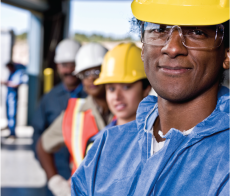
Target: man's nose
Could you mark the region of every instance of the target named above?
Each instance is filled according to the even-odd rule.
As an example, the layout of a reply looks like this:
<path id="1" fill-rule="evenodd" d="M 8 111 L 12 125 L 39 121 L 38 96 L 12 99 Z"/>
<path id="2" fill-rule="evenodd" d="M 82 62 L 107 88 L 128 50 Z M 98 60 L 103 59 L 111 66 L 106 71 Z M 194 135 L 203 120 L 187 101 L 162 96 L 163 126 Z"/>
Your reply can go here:
<path id="1" fill-rule="evenodd" d="M 65 69 L 66 72 L 71 73 L 76 69 L 72 66 L 66 66 Z"/>
<path id="2" fill-rule="evenodd" d="M 178 56 L 179 55 L 184 55 L 184 56 L 188 54 L 188 52 L 187 48 L 183 45 L 182 41 L 183 37 L 182 38 L 178 30 L 173 30 L 173 32 L 169 36 L 165 46 L 162 48 L 161 52 L 168 55 L 170 58 L 174 58 Z"/>
<path id="3" fill-rule="evenodd" d="M 97 77 L 96 76 L 91 74 L 92 75 L 90 75 L 87 77 L 88 79 L 89 80 L 93 82 L 93 81 L 97 79 Z"/>

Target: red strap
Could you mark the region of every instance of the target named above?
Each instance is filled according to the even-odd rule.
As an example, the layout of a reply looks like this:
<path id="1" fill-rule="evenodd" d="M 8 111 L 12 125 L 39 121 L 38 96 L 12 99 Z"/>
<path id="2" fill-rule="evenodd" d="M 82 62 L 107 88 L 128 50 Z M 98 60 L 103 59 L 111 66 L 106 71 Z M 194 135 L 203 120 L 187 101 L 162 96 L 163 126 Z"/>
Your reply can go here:
<path id="1" fill-rule="evenodd" d="M 99 131 L 97 127 L 96 122 L 91 110 L 88 110 L 86 111 L 85 112 L 84 124 L 83 131 L 82 140 L 83 140 L 82 144 L 82 148 L 84 156 L 85 156 L 86 146 L 87 148 L 87 143 L 90 138 L 98 133 Z"/>
<path id="2" fill-rule="evenodd" d="M 76 98 L 70 98 L 68 102 L 67 108 L 66 109 L 64 115 L 62 126 L 62 130 L 65 143 L 71 155 L 72 155 L 71 139 L 71 135 L 72 125 L 74 109 L 76 104 L 77 100 Z"/>

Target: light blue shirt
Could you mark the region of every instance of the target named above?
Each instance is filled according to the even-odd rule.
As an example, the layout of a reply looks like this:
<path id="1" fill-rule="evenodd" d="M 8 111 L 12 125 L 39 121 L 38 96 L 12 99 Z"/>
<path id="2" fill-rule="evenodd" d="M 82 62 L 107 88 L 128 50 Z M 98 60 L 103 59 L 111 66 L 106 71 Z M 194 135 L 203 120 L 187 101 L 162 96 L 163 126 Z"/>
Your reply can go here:
<path id="1" fill-rule="evenodd" d="M 149 195 L 166 196 L 191 196 L 198 195 L 200 196 L 229 195 L 229 90 L 225 87 L 221 87 L 218 94 L 218 101 L 215 109 L 211 115 L 195 126 L 191 134 L 187 136 L 183 135 L 180 131 L 173 128 L 164 136 L 166 140 L 163 148 L 151 156 L 151 144 L 152 134 L 150 131 L 154 122 L 158 115 L 157 98 L 153 96 L 149 96 L 142 101 L 138 108 L 136 120 L 124 125 L 113 127 L 105 131 L 102 137 L 95 141 L 81 165 L 72 177 L 71 196 L 145 196 Z"/>

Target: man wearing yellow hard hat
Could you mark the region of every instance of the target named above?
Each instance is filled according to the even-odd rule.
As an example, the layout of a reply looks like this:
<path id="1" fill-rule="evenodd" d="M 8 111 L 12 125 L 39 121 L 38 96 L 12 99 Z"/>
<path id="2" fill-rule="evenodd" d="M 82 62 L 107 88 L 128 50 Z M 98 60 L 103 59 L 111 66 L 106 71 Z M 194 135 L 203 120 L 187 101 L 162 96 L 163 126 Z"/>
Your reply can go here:
<path id="1" fill-rule="evenodd" d="M 159 97 L 149 96 L 140 103 L 137 112 L 136 120 L 129 123 L 106 130 L 101 138 L 95 141 L 82 164 L 72 178 L 72 195 L 85 195 L 104 196 L 114 195 L 125 196 L 129 195 L 138 196 L 156 195 L 161 196 L 190 196 L 199 195 L 204 196 L 219 195 L 224 196 L 229 194 L 229 89 L 221 85 L 225 69 L 229 69 L 229 0 L 134 0 L 131 6 L 132 11 L 140 26 L 141 34 L 141 40 L 143 44 L 141 55 L 148 80 Z"/>

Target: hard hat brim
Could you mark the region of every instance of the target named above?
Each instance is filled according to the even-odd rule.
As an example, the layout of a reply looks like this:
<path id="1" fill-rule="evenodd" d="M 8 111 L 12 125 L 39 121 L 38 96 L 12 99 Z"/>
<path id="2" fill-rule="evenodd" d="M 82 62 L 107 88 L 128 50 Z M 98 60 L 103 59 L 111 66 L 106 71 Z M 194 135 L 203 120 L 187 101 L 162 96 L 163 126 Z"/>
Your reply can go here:
<path id="1" fill-rule="evenodd" d="M 213 25 L 220 24 L 229 20 L 229 7 L 213 6 L 181 6 L 177 5 L 157 4 L 141 4 L 135 1 L 133 1 L 131 5 L 133 15 L 138 19 L 142 21 L 156 23 L 160 24 L 175 25 L 197 26 L 208 25 Z"/>
<path id="2" fill-rule="evenodd" d="M 147 78 L 146 76 L 142 76 L 133 78 L 134 77 L 130 78 L 132 77 L 127 78 L 129 77 L 122 77 L 120 78 L 116 76 L 112 76 L 114 77 L 99 78 L 94 81 L 94 85 L 108 84 L 111 83 L 133 83 L 139 80 Z"/>

